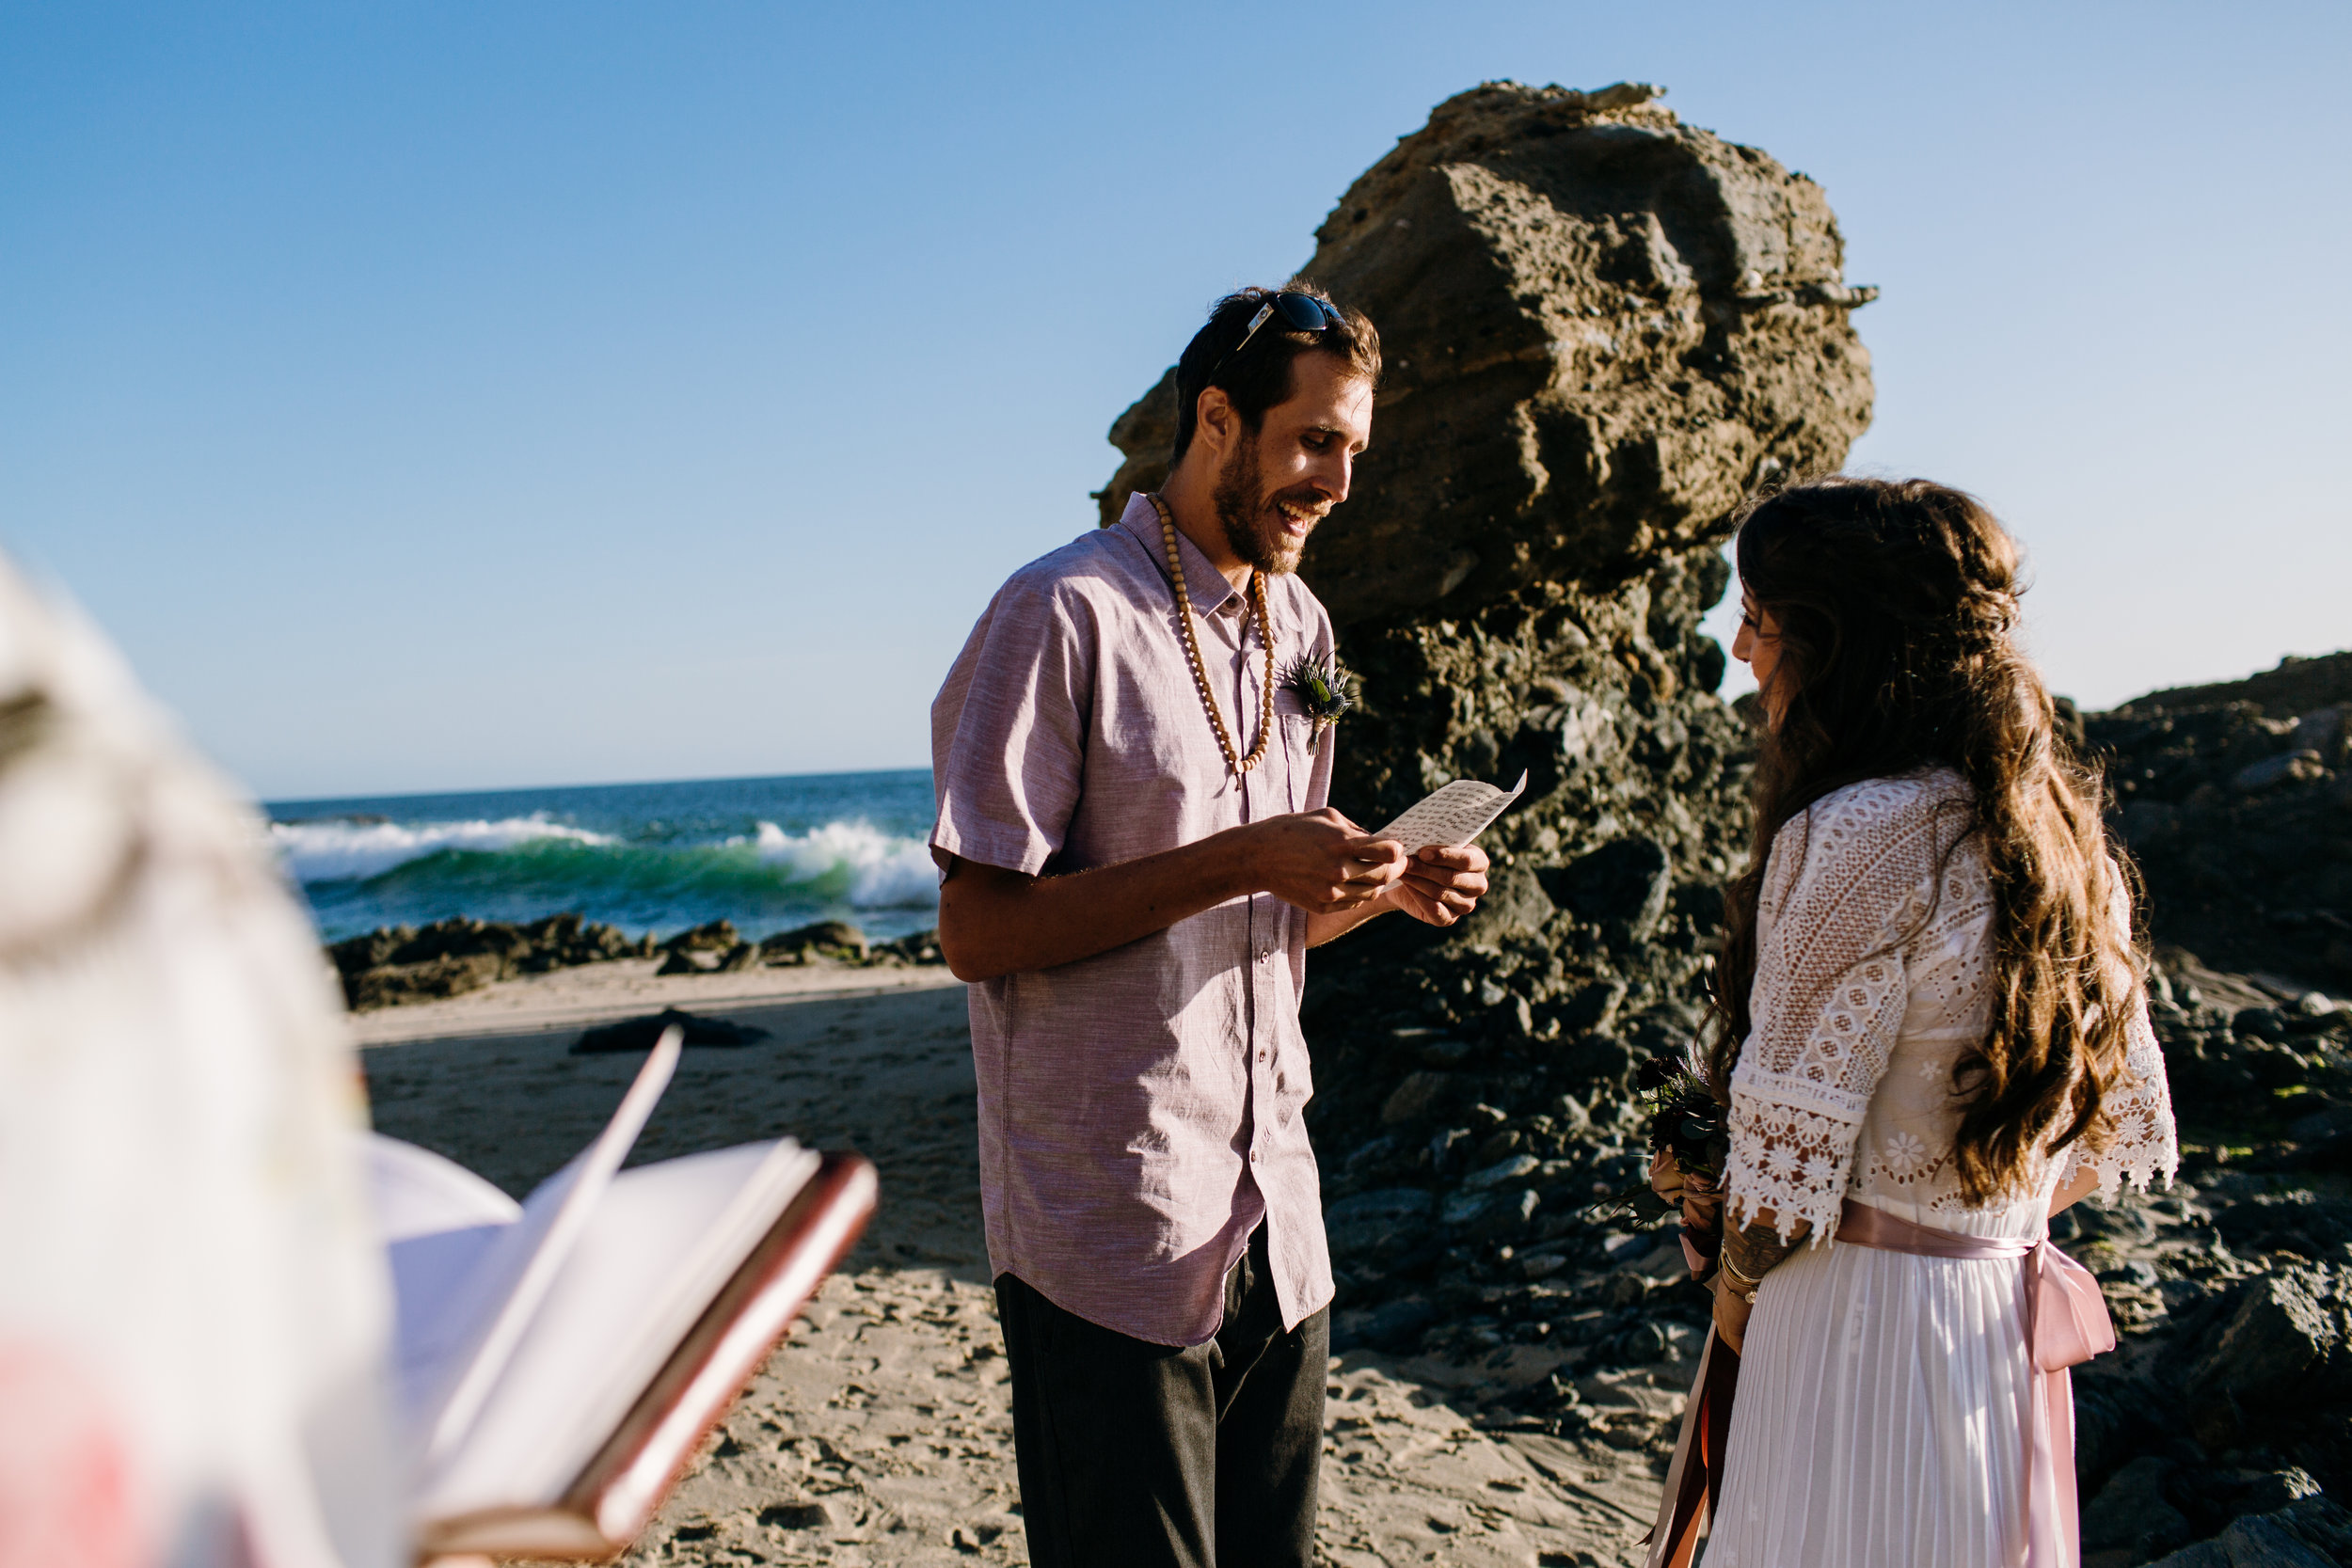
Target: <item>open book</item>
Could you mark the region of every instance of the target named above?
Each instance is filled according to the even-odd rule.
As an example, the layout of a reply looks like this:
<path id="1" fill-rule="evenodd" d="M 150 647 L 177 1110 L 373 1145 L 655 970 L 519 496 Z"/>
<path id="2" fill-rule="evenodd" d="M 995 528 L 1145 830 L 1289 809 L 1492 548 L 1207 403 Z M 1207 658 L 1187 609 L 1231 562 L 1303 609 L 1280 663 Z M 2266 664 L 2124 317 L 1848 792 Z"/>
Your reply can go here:
<path id="1" fill-rule="evenodd" d="M 1466 779 L 1451 782 L 1422 800 L 1371 837 L 1399 842 L 1408 855 L 1432 846 L 1458 847 L 1469 843 L 1494 822 L 1523 792 L 1528 776 L 1524 769 L 1516 784 L 1507 792 L 1481 781 Z"/>
<path id="2" fill-rule="evenodd" d="M 605 1130 L 588 1148 L 517 1205 L 493 1185 L 437 1154 L 384 1137 L 369 1139 L 370 1182 L 389 1252 L 397 1302 L 397 1379 L 413 1447 L 415 1520 L 421 1546 L 429 1551 L 561 1558 L 607 1557 L 626 1548 L 817 1285 L 854 1241 L 875 1201 L 873 1167 L 856 1156 L 821 1156 L 787 1139 L 730 1148 L 623 1170 L 619 1168 L 676 1068 L 683 1037 L 675 1026 L 662 1036 Z"/>

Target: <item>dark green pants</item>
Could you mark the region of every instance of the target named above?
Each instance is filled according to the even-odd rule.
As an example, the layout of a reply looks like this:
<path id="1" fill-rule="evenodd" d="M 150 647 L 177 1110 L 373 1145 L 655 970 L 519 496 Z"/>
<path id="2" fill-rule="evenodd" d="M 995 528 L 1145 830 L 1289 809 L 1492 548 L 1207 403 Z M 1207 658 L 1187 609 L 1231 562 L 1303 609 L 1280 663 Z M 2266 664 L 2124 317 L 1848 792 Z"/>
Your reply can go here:
<path id="1" fill-rule="evenodd" d="M 1224 1324 L 1211 1341 L 1184 1349 L 1126 1337 L 1067 1312 L 1009 1273 L 994 1281 L 1011 1377 L 1015 1438 L 1025 1521 L 1032 1568 L 1311 1568 L 1329 1328 L 1327 1308 L 1284 1332 L 1261 1227 L 1227 1278 Z"/>

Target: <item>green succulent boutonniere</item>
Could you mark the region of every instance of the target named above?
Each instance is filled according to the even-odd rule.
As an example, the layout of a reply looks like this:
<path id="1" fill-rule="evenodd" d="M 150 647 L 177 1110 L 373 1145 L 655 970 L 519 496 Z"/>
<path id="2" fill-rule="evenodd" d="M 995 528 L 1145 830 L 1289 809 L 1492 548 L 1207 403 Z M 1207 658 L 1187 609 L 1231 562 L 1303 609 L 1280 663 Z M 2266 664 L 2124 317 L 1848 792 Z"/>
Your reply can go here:
<path id="1" fill-rule="evenodd" d="M 1319 745 L 1322 734 L 1354 706 L 1354 678 L 1333 657 L 1320 660 L 1308 654 L 1295 658 L 1281 677 L 1281 688 L 1295 694 L 1304 712 L 1313 721 L 1311 744 Z"/>

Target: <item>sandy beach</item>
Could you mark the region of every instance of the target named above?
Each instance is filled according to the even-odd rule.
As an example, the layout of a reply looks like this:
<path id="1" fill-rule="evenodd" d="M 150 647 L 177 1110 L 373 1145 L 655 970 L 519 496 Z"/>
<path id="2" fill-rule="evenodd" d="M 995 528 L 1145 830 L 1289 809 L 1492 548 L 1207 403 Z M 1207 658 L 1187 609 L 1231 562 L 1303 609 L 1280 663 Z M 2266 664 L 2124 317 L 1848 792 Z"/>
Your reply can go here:
<path id="1" fill-rule="evenodd" d="M 453 1157 L 518 1196 L 578 1150 L 605 1119 L 641 1058 L 567 1053 L 583 1026 L 673 1006 L 771 1031 L 749 1046 L 691 1048 L 635 1158 L 656 1159 L 782 1133 L 869 1155 L 882 1171 L 882 1199 L 871 1228 L 728 1418 L 723 1434 L 628 1558 L 628 1564 L 1014 1564 L 1027 1561 L 1014 1475 L 1008 1386 L 981 1227 L 964 990 L 939 970 L 803 969 L 656 979 L 646 963 L 618 963 L 504 983 L 453 1000 L 362 1015 L 358 1022 L 377 1128 Z M 1481 1406 L 1551 1373 L 1565 1357 L 1534 1346 L 1507 1346 L 1473 1365 L 1352 1352 L 1332 1360 L 1320 1531 L 1323 1560 L 1345 1568 L 1429 1563 L 1524 1568 L 1636 1562 L 1690 1372 L 1679 1360 L 1578 1384 L 1595 1418 L 1582 1440 L 1488 1429 Z"/>

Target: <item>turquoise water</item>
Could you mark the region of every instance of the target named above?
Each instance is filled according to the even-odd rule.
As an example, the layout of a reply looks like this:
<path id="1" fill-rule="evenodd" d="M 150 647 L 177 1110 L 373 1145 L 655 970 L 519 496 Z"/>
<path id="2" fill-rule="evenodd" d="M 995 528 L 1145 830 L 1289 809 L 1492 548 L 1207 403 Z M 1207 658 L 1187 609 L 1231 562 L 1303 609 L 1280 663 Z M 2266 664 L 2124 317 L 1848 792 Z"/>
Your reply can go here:
<path id="1" fill-rule="evenodd" d="M 630 931 L 671 932 L 723 916 L 751 937 L 821 918 L 850 919 L 881 939 L 934 925 L 937 878 L 924 846 L 934 816 L 930 772 L 919 769 L 473 793 L 267 802 L 270 832 L 282 863 L 303 890 L 325 940 L 459 915 L 511 921 L 574 910 Z"/>

